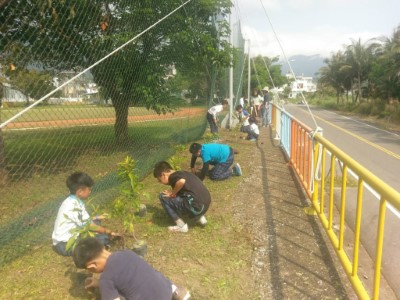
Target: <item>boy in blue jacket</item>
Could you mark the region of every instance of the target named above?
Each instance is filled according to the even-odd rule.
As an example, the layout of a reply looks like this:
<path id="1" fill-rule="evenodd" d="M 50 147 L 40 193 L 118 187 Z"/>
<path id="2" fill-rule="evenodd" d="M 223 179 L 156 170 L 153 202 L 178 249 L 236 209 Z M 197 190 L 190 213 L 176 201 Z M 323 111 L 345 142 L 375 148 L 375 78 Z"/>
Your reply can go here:
<path id="1" fill-rule="evenodd" d="M 195 163 L 198 157 L 201 157 L 203 164 L 200 174 L 198 175 L 201 180 L 205 180 L 204 179 L 207 174 L 211 180 L 223 180 L 228 178 L 233 175 L 240 176 L 242 175 L 240 164 L 236 163 L 231 170 L 230 167 L 234 161 L 234 150 L 230 146 L 223 144 L 204 144 L 194 143 L 190 146 L 189 150 L 192 155 L 191 164 L 191 169 L 194 174 L 196 174 Z M 209 168 L 210 165 L 214 166 L 210 171 Z"/>

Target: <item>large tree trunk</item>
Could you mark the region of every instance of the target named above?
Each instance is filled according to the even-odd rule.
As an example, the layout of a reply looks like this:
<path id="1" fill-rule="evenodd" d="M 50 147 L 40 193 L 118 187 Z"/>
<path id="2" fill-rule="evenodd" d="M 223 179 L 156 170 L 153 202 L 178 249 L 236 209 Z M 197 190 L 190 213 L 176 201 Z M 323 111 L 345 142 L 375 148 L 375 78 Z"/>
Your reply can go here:
<path id="1" fill-rule="evenodd" d="M 114 128 L 115 135 L 116 139 L 119 144 L 122 143 L 126 142 L 128 139 L 128 118 L 129 104 L 129 100 L 124 97 L 119 96 L 115 96 L 112 98 L 114 109 L 116 114 L 116 118 Z"/>
<path id="2" fill-rule="evenodd" d="M 351 83 L 351 89 L 352 103 L 354 104 L 355 103 L 354 92 L 354 82 L 352 78 Z"/>

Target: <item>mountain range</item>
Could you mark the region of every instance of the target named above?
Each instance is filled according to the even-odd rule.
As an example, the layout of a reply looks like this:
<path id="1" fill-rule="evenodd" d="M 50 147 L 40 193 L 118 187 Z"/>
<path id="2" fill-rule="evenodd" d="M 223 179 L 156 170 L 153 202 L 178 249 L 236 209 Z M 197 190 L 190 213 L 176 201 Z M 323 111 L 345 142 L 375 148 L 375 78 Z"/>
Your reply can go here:
<path id="1" fill-rule="evenodd" d="M 325 58 L 318 54 L 314 55 L 296 55 L 292 56 L 288 59 L 292 69 L 296 76 L 301 76 L 313 77 L 313 78 L 317 77 L 317 72 L 318 74 L 319 69 L 325 65 L 324 60 Z M 282 74 L 284 75 L 290 72 L 290 69 L 286 61 L 280 60 L 278 64 L 282 65 Z"/>

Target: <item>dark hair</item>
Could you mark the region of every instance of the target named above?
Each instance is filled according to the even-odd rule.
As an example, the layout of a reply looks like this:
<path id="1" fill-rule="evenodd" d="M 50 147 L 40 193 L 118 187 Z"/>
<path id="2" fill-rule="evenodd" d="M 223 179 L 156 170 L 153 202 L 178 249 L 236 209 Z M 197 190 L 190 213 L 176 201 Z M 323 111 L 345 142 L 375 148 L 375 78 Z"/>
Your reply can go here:
<path id="1" fill-rule="evenodd" d="M 256 122 L 255 117 L 251 117 L 248 119 L 249 123 L 255 123 Z"/>
<path id="2" fill-rule="evenodd" d="M 168 162 L 164 161 L 159 161 L 161 162 L 156 163 L 154 167 L 154 171 L 153 174 L 155 178 L 156 178 L 160 177 L 163 172 L 168 172 L 174 169 L 172 167 Z"/>
<path id="3" fill-rule="evenodd" d="M 104 248 L 103 244 L 95 238 L 93 237 L 88 237 L 79 241 L 74 250 L 72 256 L 75 264 L 77 268 L 81 268 L 85 269 L 88 262 L 89 262 L 94 259 L 100 255 Z"/>
<path id="4" fill-rule="evenodd" d="M 66 181 L 66 184 L 69 189 L 71 194 L 75 195 L 77 190 L 80 188 L 89 187 L 93 187 L 94 183 L 93 179 L 87 174 L 82 172 L 75 172 L 69 176 Z"/>
<path id="5" fill-rule="evenodd" d="M 228 100 L 224 99 L 221 104 L 224 105 L 225 105 L 229 104 Z"/>
<path id="6" fill-rule="evenodd" d="M 197 143 L 192 143 L 190 146 L 189 151 L 190 153 L 195 154 L 200 150 L 201 150 L 202 146 L 201 144 Z"/>
<path id="7" fill-rule="evenodd" d="M 242 105 L 238 104 L 237 106 L 236 104 L 235 110 L 237 111 L 241 109 L 243 109 Z"/>

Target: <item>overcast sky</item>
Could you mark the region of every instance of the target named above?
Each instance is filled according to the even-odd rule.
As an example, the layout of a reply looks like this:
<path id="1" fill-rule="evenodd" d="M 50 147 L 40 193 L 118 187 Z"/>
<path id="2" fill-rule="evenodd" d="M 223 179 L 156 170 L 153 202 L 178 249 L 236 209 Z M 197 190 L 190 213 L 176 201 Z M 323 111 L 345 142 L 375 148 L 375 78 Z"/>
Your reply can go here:
<path id="1" fill-rule="evenodd" d="M 333 52 L 343 49 L 343 45 L 350 45 L 352 39 L 364 41 L 380 36 L 391 37 L 395 28 L 400 25 L 400 0 L 262 0 L 234 0 L 235 8 L 233 19 L 241 19 L 242 29 L 246 39 L 250 39 L 251 51 L 252 55 L 262 54 L 270 57 L 279 56 L 283 58 L 282 52 L 266 15 L 267 13 L 284 51 L 287 57 L 300 54 L 309 55 L 320 54 L 327 57 Z"/>

